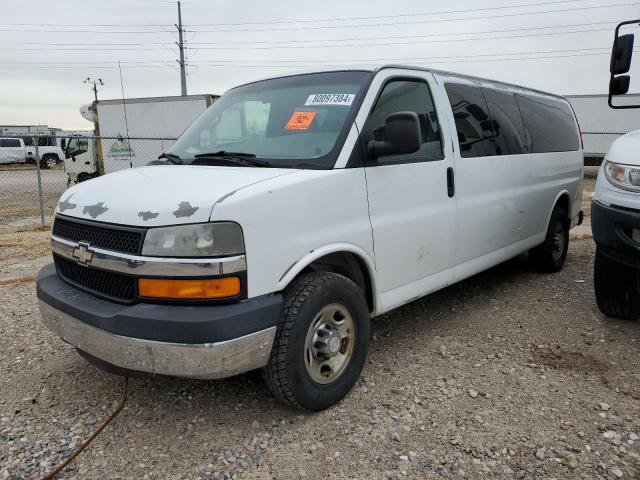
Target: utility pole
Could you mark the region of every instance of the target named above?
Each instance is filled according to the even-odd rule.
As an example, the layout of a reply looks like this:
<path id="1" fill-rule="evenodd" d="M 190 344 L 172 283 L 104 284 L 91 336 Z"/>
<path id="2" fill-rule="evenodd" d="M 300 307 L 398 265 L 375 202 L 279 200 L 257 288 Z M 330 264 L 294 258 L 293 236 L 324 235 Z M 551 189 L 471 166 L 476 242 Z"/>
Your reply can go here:
<path id="1" fill-rule="evenodd" d="M 183 38 L 183 31 L 181 13 L 181 2 L 177 0 L 178 12 L 178 24 L 174 26 L 178 29 L 179 40 L 176 44 L 178 45 L 180 58 L 178 62 L 180 66 L 181 86 L 181 95 L 186 97 L 187 93 L 186 74 L 185 57 L 184 53 L 185 49 Z"/>
<path id="2" fill-rule="evenodd" d="M 82 83 L 89 84 L 93 84 L 92 90 L 94 91 L 94 97 L 96 102 L 98 100 L 97 93 L 97 85 L 103 86 L 104 84 L 102 80 L 100 78 L 96 80 L 94 80 L 89 77 L 82 81 L 84 82 Z"/>

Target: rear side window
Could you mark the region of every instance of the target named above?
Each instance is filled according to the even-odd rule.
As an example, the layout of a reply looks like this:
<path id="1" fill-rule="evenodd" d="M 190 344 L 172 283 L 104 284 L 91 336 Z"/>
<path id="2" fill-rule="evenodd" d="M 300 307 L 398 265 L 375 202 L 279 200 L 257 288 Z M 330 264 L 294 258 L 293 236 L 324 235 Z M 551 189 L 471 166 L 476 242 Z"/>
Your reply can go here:
<path id="1" fill-rule="evenodd" d="M 478 157 L 496 155 L 496 148 L 493 139 L 493 129 L 488 107 L 481 88 L 459 84 L 447 83 L 445 86 L 454 116 L 460 150 L 462 157 Z"/>
<path id="2" fill-rule="evenodd" d="M 22 137 L 22 138 L 24 142 L 25 146 L 33 146 L 33 137 L 25 136 L 27 137 Z"/>
<path id="3" fill-rule="evenodd" d="M 551 97 L 516 94 L 516 98 L 527 130 L 532 143 L 533 153 L 572 151 L 579 150 L 579 138 L 574 116 L 567 102 Z"/>
<path id="4" fill-rule="evenodd" d="M 384 163 L 412 161 L 439 160 L 443 158 L 441 138 L 435 108 L 429 87 L 425 82 L 417 80 L 392 80 L 384 86 L 369 119 L 368 129 L 375 140 L 385 140 L 385 119 L 389 114 L 405 111 L 411 111 L 417 114 L 420 122 L 422 139 L 422 145 L 418 151 L 408 155 L 397 155 L 381 157 L 377 160 L 383 159 Z"/>
<path id="5" fill-rule="evenodd" d="M 55 146 L 55 141 L 52 137 L 48 136 L 44 136 L 42 137 L 38 137 L 38 146 Z"/>
<path id="6" fill-rule="evenodd" d="M 528 148 L 523 120 L 514 94 L 495 90 L 488 88 L 483 88 L 483 92 L 488 105 L 493 127 L 497 155 L 509 155 L 527 153 Z"/>
<path id="7" fill-rule="evenodd" d="M 20 147 L 21 145 L 19 140 L 17 139 L 1 139 L 0 142 L 0 147 Z"/>

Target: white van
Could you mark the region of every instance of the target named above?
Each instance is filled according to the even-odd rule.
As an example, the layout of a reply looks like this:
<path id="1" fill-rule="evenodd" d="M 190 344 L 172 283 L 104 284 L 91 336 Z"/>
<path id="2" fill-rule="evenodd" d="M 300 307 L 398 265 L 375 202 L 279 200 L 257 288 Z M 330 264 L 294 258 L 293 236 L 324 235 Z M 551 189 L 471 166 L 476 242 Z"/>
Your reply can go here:
<path id="1" fill-rule="evenodd" d="M 0 164 L 19 163 L 26 163 L 27 159 L 32 153 L 31 149 L 26 147 L 22 138 L 4 137 L 0 137 Z"/>
<path id="2" fill-rule="evenodd" d="M 113 371 L 139 371 L 194 378 L 219 378 L 261 368 L 272 393 L 289 404 L 311 410 L 324 409 L 342 398 L 355 383 L 363 367 L 369 343 L 370 319 L 529 250 L 534 269 L 545 272 L 560 271 L 566 259 L 570 228 L 580 222 L 583 158 L 577 122 L 568 102 L 561 97 L 489 80 L 403 66 L 386 66 L 374 69 L 321 72 L 272 78 L 233 88 L 202 114 L 155 165 L 113 173 L 72 187 L 60 198 L 52 231 L 53 263 L 39 273 L 37 286 L 43 322 L 94 364 Z"/>
<path id="3" fill-rule="evenodd" d="M 632 320 L 640 319 L 640 160 L 638 153 L 640 146 L 640 129 L 620 137 L 611 145 L 599 170 L 592 206 L 592 223 L 593 237 L 597 245 L 594 267 L 594 283 L 597 303 L 601 311 L 609 316 Z M 631 77 L 627 74 L 631 67 L 634 39 L 634 33 L 619 34 L 621 27 L 640 25 L 640 19 L 621 23 L 616 27 L 610 67 L 609 104 L 612 108 L 640 108 L 640 105 L 620 104 L 612 97 L 627 94 Z"/>

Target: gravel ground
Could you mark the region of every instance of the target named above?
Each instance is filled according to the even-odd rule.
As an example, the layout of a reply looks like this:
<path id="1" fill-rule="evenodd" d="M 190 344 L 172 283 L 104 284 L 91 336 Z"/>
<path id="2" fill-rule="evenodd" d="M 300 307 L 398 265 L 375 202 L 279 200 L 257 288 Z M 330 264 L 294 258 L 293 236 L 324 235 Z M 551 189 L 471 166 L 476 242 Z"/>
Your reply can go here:
<path id="1" fill-rule="evenodd" d="M 362 378 L 343 402 L 325 412 L 310 414 L 290 409 L 273 400 L 256 373 L 210 382 L 154 377 L 131 379 L 125 409 L 64 473 L 64 478 L 89 479 L 118 478 L 250 479 L 345 478 L 531 478 L 640 478 L 640 371 L 636 365 L 640 350 L 640 322 L 624 322 L 603 317 L 595 305 L 592 280 L 594 244 L 589 238 L 573 241 L 565 270 L 555 275 L 532 274 L 523 256 L 374 320 L 373 340 Z M 43 329 L 39 323 L 32 274 L 48 257 L 33 259 L 17 271 L 8 258 L 0 256 L 0 273 L 7 278 L 0 287 L 0 479 L 32 478 L 44 474 L 70 454 L 114 408 L 121 395 L 124 381 L 87 365 L 73 349 Z"/>

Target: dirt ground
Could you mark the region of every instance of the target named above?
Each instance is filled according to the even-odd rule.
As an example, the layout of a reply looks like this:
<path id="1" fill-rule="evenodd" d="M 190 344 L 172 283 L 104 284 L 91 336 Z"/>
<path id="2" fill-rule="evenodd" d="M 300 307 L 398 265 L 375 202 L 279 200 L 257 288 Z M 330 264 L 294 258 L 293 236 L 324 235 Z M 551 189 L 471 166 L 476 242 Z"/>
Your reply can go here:
<path id="1" fill-rule="evenodd" d="M 590 238 L 573 241 L 564 271 L 551 275 L 532 273 L 525 255 L 376 319 L 370 353 L 361 380 L 343 402 L 324 412 L 311 414 L 287 408 L 272 398 L 256 373 L 215 382 L 152 377 L 131 379 L 125 409 L 59 478 L 92 479 L 116 478 L 191 479 L 229 478 L 268 479 L 328 478 L 332 479 L 545 478 L 640 478 L 640 322 L 627 322 L 606 318 L 597 310 L 593 292 L 592 269 L 595 246 Z M 70 455 L 112 410 L 122 394 L 123 380 L 90 367 L 70 347 L 40 326 L 32 276 L 47 257 L 32 258 L 29 253 L 46 247 L 46 231 L 26 234 L 28 247 L 6 246 L 18 242 L 0 234 L 0 339 L 0 479 L 37 478 Z"/>

